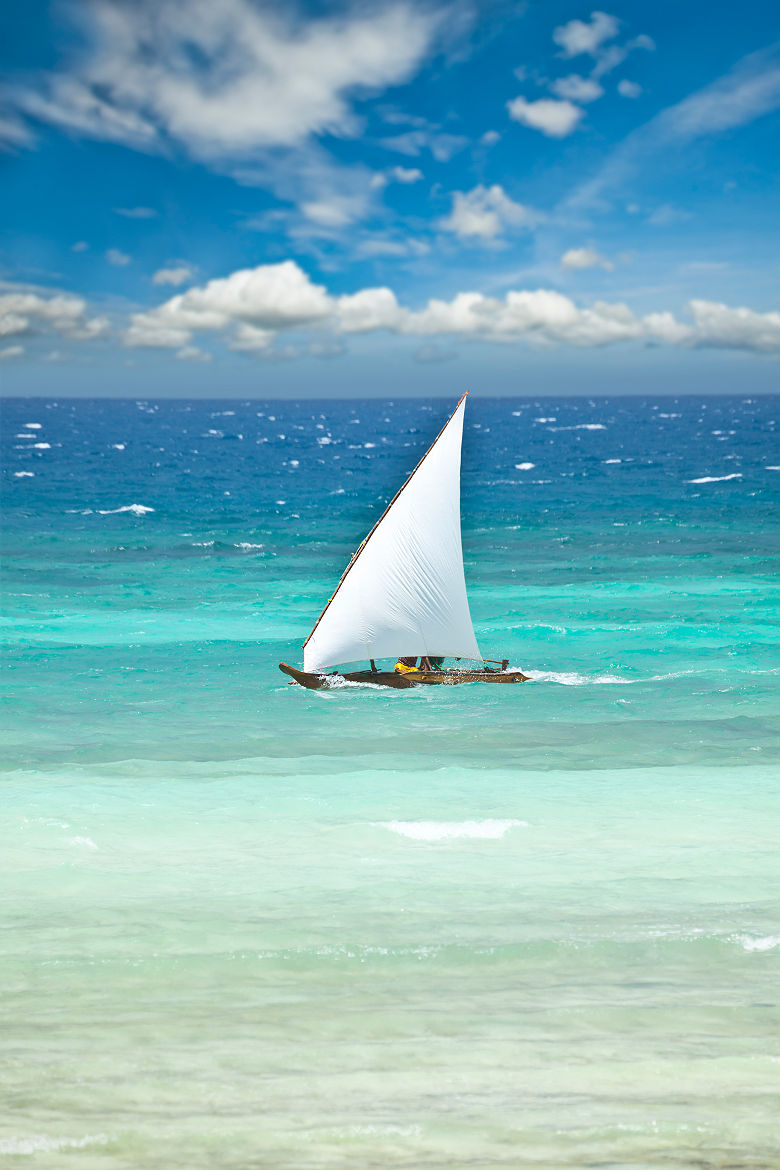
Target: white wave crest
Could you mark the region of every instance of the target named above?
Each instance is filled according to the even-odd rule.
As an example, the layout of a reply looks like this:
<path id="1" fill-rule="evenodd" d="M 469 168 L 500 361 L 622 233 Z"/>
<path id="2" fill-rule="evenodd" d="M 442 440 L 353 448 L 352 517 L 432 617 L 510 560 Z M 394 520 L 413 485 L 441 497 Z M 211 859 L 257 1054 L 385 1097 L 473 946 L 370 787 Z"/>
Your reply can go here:
<path id="1" fill-rule="evenodd" d="M 25 471 L 20 471 L 13 473 L 16 478 L 30 477 L 34 477 L 34 472 L 23 470 Z"/>
<path id="2" fill-rule="evenodd" d="M 92 838 L 85 836 L 77 836 L 69 839 L 69 843 L 75 845 L 87 848 L 93 850 L 99 850 L 99 847 Z"/>
<path id="3" fill-rule="evenodd" d="M 428 821 L 393 821 L 380 823 L 382 827 L 401 836 L 414 840 L 429 841 L 451 840 L 460 838 L 483 839 L 502 839 L 512 827 L 528 826 L 528 822 L 515 819 L 487 819 L 479 821 L 450 822 Z"/>
<path id="4" fill-rule="evenodd" d="M 134 503 L 111 510 L 99 510 L 99 515 L 107 515 L 125 513 L 131 513 L 137 516 L 142 516 L 155 511 L 154 508 Z"/>
<path id="5" fill-rule="evenodd" d="M 22 425 L 31 430 L 38 430 L 42 428 L 42 424 L 38 422 L 28 423 Z"/>
<path id="6" fill-rule="evenodd" d="M 529 470 L 534 468 L 535 464 L 531 462 L 525 462 L 514 465 L 517 470 Z"/>
<path id="7" fill-rule="evenodd" d="M 717 482 L 722 482 L 738 478 L 742 478 L 742 473 L 732 473 L 721 477 L 707 476 L 688 480 L 687 482 L 691 484 L 701 484 Z"/>
<path id="8" fill-rule="evenodd" d="M 760 952 L 774 949 L 780 945 L 780 936 L 763 936 L 739 935 L 734 938 L 745 950 L 751 952 L 755 951 Z"/>
<path id="9" fill-rule="evenodd" d="M 264 548 L 263 544 L 262 544 L 243 541 L 238 543 L 233 546 L 243 550 L 255 550 Z"/>
<path id="10" fill-rule="evenodd" d="M 46 450 L 51 449 L 51 444 L 47 442 L 40 442 L 33 444 L 34 448 L 41 450 Z"/>
<path id="11" fill-rule="evenodd" d="M 569 686 L 602 685 L 630 685 L 635 680 L 613 675 L 587 676 L 574 672 L 555 672 L 533 671 L 534 681 L 551 682 Z"/>

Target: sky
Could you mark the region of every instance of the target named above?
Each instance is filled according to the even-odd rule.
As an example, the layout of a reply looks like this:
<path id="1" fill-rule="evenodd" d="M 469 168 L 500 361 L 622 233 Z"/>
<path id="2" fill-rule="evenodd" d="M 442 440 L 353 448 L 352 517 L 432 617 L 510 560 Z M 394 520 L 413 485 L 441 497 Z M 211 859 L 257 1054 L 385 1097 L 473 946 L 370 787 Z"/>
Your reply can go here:
<path id="1" fill-rule="evenodd" d="M 702 0 L 609 3 L 604 10 L 573 0 L 375 0 L 360 4 L 247 0 L 28 0 L 0 7 L 0 388 L 9 395 L 284 397 L 494 394 L 765 393 L 780 389 L 779 209 L 780 11 L 776 3 Z"/>

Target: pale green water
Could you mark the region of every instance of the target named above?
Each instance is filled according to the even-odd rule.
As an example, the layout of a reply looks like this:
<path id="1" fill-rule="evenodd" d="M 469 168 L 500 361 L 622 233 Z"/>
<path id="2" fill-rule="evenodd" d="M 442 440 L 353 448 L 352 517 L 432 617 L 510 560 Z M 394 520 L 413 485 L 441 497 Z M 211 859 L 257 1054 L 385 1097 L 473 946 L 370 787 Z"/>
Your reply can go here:
<path id="1" fill-rule="evenodd" d="M 777 1167 L 780 1092 L 777 628 L 770 559 L 778 548 L 771 403 L 665 403 L 686 425 L 658 421 L 652 403 L 475 403 L 464 472 L 464 538 L 473 614 L 481 644 L 525 667 L 537 681 L 522 687 L 393 692 L 351 688 L 318 695 L 287 686 L 275 662 L 300 660 L 299 645 L 368 518 L 440 418 L 414 404 L 191 406 L 169 403 L 154 415 L 129 404 L 51 408 L 10 403 L 19 423 L 41 420 L 53 447 L 34 459 L 11 437 L 6 502 L 9 696 L 0 832 L 3 846 L 0 1159 L 10 1166 L 186 1168 L 315 1167 Z M 243 440 L 203 439 L 223 408 Z M 603 432 L 552 430 L 534 417 L 602 423 Z M 315 451 L 311 433 L 323 413 L 334 443 Z M 349 446 L 356 431 L 379 445 L 370 453 Z M 692 486 L 688 480 L 731 473 L 742 478 Z M 381 450 L 398 433 L 410 450 Z M 513 465 L 533 461 L 536 484 Z M 734 431 L 725 456 L 716 431 Z M 136 502 L 152 513 L 114 512 Z"/>

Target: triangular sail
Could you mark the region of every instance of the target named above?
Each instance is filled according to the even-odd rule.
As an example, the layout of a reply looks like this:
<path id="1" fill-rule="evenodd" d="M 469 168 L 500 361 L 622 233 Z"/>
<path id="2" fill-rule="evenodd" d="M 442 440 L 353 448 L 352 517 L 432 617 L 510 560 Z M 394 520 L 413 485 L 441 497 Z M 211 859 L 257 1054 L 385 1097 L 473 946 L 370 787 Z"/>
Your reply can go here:
<path id="1" fill-rule="evenodd" d="M 304 669 L 309 672 L 340 664 L 397 656 L 427 655 L 481 659 L 470 616 L 463 568 L 460 519 L 460 468 L 465 394 L 447 424 L 358 550 L 304 645 Z"/>

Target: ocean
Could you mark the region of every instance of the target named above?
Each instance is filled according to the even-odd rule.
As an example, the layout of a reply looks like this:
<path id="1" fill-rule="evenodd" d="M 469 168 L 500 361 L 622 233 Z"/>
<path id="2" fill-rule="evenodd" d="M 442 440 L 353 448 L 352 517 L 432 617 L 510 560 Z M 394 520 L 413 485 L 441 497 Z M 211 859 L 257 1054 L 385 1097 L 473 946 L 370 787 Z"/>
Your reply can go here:
<path id="1" fill-rule="evenodd" d="M 464 435 L 462 502 L 465 570 L 475 628 L 484 654 L 522 668 L 534 680 L 521 686 L 307 691 L 289 684 L 277 662 L 303 663 L 300 647 L 353 551 L 456 404 L 442 400 L 355 401 L 6 400 L 3 410 L 5 702 L 1 780 L 0 1161 L 10 1167 L 187 1170 L 431 1167 L 777 1168 L 780 1164 L 780 867 L 777 579 L 779 459 L 777 398 L 470 399 Z"/>

